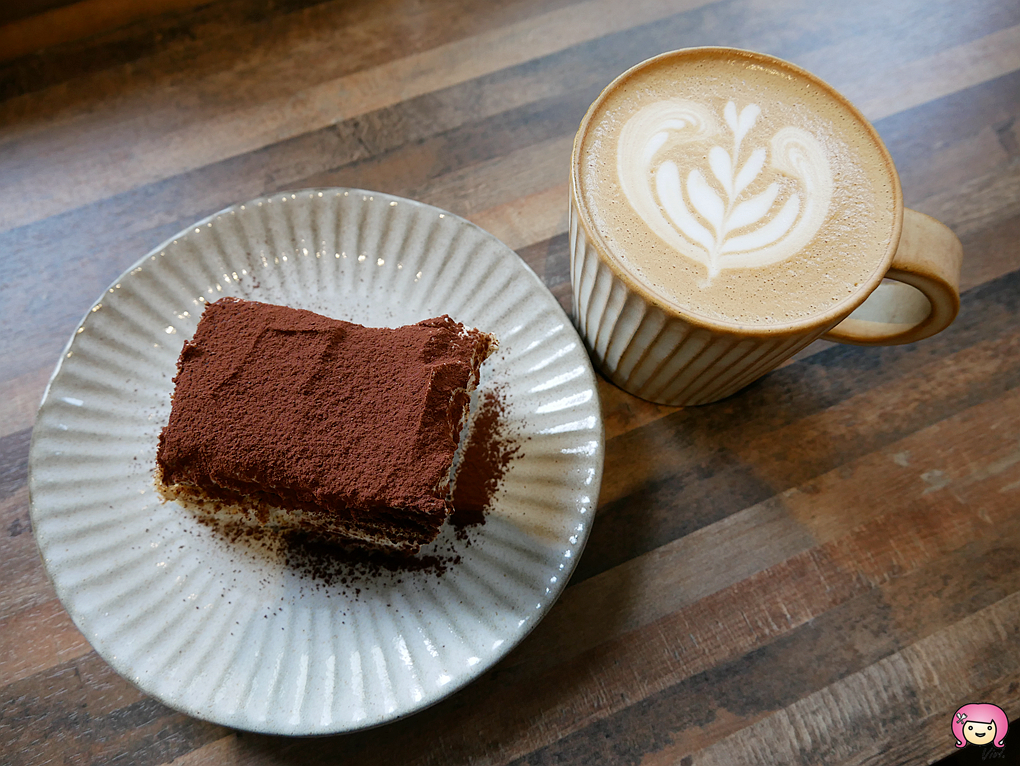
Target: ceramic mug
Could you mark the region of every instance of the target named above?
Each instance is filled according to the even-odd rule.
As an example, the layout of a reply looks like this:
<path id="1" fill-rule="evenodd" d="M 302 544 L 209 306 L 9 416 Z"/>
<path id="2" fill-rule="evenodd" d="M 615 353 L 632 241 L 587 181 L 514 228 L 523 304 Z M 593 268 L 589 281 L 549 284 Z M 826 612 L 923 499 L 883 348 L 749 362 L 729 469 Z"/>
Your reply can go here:
<path id="1" fill-rule="evenodd" d="M 610 381 L 638 397 L 671 406 L 711 403 L 735 393 L 819 338 L 866 346 L 911 343 L 946 329 L 958 313 L 962 247 L 956 236 L 940 222 L 904 207 L 898 175 L 886 147 L 865 117 L 834 89 L 801 68 L 771 56 L 736 49 L 694 48 L 665 53 L 633 67 L 610 84 L 590 107 L 573 142 L 569 229 L 574 320 L 597 366 Z"/>

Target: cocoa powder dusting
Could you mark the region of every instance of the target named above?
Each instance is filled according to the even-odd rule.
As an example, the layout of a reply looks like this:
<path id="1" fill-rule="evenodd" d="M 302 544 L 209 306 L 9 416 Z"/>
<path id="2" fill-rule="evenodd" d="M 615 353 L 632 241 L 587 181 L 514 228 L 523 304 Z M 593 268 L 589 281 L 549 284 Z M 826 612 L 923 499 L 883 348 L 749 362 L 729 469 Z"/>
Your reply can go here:
<path id="1" fill-rule="evenodd" d="M 481 391 L 472 423 L 456 474 L 452 499 L 453 510 L 450 520 L 458 531 L 458 537 L 462 536 L 464 527 L 485 524 L 485 515 L 511 462 L 520 450 L 520 444 L 508 430 L 502 393 L 498 388 Z"/>

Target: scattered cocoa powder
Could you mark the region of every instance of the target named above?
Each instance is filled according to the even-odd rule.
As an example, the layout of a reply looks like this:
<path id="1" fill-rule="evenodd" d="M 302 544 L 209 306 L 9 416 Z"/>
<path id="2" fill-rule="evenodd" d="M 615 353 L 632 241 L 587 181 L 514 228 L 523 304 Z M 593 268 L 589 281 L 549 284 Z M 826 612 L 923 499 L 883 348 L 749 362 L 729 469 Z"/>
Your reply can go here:
<path id="1" fill-rule="evenodd" d="M 462 536 L 464 528 L 485 523 L 485 515 L 513 458 L 518 454 L 520 447 L 519 441 L 509 432 L 505 415 L 505 405 L 502 391 L 498 388 L 490 388 L 480 392 L 477 411 L 474 415 L 454 481 L 452 501 L 453 509 L 450 521 L 458 531 L 458 537 Z"/>
<path id="2" fill-rule="evenodd" d="M 442 576 L 450 567 L 459 563 L 461 558 L 453 543 L 438 551 L 413 557 L 354 547 L 347 547 L 302 533 L 254 526 L 241 522 L 225 521 L 212 516 L 196 515 L 196 519 L 208 530 L 228 544 L 232 556 L 258 561 L 268 558 L 282 561 L 302 579 L 304 588 L 329 594 L 333 589 L 356 600 L 363 584 L 387 576 L 399 583 L 401 575 L 417 573 L 427 576 Z"/>

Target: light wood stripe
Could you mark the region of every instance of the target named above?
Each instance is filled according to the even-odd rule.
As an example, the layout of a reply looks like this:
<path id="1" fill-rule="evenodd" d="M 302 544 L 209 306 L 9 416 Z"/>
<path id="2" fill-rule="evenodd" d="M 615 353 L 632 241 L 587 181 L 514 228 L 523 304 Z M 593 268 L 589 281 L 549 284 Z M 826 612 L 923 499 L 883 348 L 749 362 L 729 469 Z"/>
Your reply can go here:
<path id="1" fill-rule="evenodd" d="M 56 665 L 76 658 L 92 651 L 91 647 L 75 626 L 59 601 L 53 599 L 38 605 L 29 607 L 0 622 L 0 688 Z"/>
<path id="2" fill-rule="evenodd" d="M 565 182 L 555 184 L 535 192 L 525 194 L 510 202 L 504 202 L 471 214 L 470 220 L 491 233 L 515 251 L 567 232 L 567 214 L 568 186 Z M 557 151 L 563 147 L 557 146 Z"/>

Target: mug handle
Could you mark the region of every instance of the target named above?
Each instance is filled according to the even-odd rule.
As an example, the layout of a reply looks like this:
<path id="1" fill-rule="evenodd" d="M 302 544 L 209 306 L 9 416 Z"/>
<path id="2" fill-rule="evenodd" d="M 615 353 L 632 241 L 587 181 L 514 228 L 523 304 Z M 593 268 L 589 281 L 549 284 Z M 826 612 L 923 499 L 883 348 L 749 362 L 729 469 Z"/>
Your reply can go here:
<path id="1" fill-rule="evenodd" d="M 934 335 L 949 326 L 959 312 L 959 278 L 962 259 L 962 245 L 954 233 L 942 223 L 927 215 L 905 208 L 900 242 L 886 277 L 864 302 L 845 319 L 824 335 L 823 339 L 858 345 L 893 345 L 910 343 Z"/>

